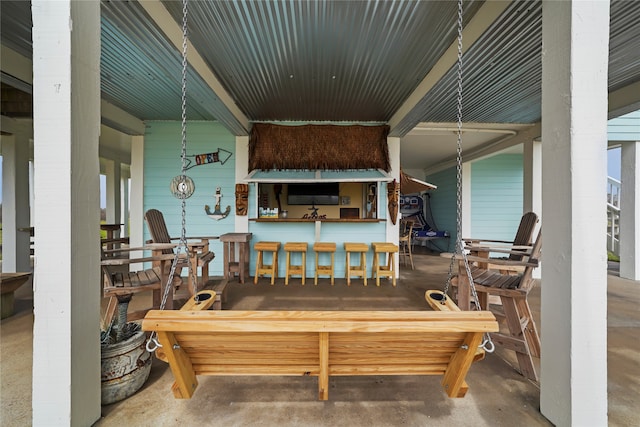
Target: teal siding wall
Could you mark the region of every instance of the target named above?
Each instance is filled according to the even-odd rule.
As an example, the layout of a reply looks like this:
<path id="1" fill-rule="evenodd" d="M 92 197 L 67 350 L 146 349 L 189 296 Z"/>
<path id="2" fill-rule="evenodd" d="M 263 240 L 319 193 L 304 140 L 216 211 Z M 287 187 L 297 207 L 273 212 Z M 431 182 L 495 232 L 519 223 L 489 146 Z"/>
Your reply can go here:
<path id="1" fill-rule="evenodd" d="M 513 240 L 523 212 L 523 156 L 519 154 L 501 154 L 486 159 L 473 162 L 471 166 L 471 237 L 502 240 Z"/>
<path id="2" fill-rule="evenodd" d="M 640 141 L 640 111 L 637 111 L 612 119 L 608 121 L 608 141 Z"/>
<path id="3" fill-rule="evenodd" d="M 197 166 L 187 171 L 186 175 L 192 178 L 195 184 L 195 193 L 186 200 L 186 236 L 215 236 L 234 231 L 235 199 L 235 137 L 220 124 L 213 122 L 189 122 L 187 128 L 187 155 L 216 152 L 220 147 L 234 154 L 223 166 L 220 162 Z M 172 178 L 181 174 L 181 124 L 177 122 L 148 122 L 145 137 L 144 160 L 144 210 L 155 208 L 163 213 L 170 235 L 178 238 L 181 233 L 181 201 L 170 194 L 170 182 Z M 210 218 L 205 214 L 204 206 L 208 204 L 213 212 L 215 201 L 215 192 L 217 186 L 221 187 L 221 207 L 224 212 L 227 205 L 231 206 L 231 215 L 219 221 Z M 219 241 L 213 240 L 210 249 L 217 254 L 210 266 L 210 275 L 222 275 L 222 247 Z M 145 240 L 150 238 L 148 230 L 145 225 Z"/>
<path id="4" fill-rule="evenodd" d="M 430 204 L 433 217 L 438 229 L 450 232 L 450 238 L 448 242 L 444 238 L 437 242 L 437 246 L 443 250 L 447 246 L 446 250 L 450 251 L 454 249 L 456 238 L 456 223 L 457 201 L 456 197 L 457 193 L 456 172 L 456 168 L 451 168 L 440 172 L 426 176 L 424 180 L 438 186 L 437 190 L 430 191 Z"/>
<path id="5" fill-rule="evenodd" d="M 189 122 L 187 129 L 187 155 L 213 153 L 221 148 L 234 154 L 225 164 L 213 163 L 190 168 L 186 173 L 195 182 L 195 192 L 186 202 L 186 236 L 215 236 L 234 231 L 235 217 L 235 138 L 222 126 L 214 122 Z M 181 231 L 181 201 L 173 197 L 169 188 L 171 179 L 181 174 L 181 124 L 177 122 L 159 122 L 148 122 L 145 135 L 144 168 L 144 210 L 155 208 L 163 213 L 170 234 L 179 238 Z M 335 259 L 336 277 L 345 277 L 345 255 L 342 244 L 349 241 L 369 243 L 386 240 L 386 222 L 374 223 L 322 223 L 320 241 L 336 242 L 337 250 Z M 261 223 L 249 221 L 249 231 L 253 233 L 251 244 L 250 275 L 255 274 L 255 259 L 252 246 L 259 241 L 309 241 L 307 257 L 307 277 L 314 277 L 314 256 L 312 245 L 315 240 L 315 223 Z M 232 207 L 230 215 L 218 221 L 206 216 L 204 206 L 209 205 L 212 212 L 215 204 L 215 190 L 219 185 L 222 194 L 221 205 L 223 212 L 228 205 Z M 210 266 L 210 275 L 223 275 L 222 246 L 218 240 L 212 240 L 210 246 L 216 257 Z M 249 185 L 249 218 L 256 218 L 255 185 Z M 279 273 L 282 278 L 285 270 L 285 257 L 282 248 L 280 252 Z M 386 205 L 379 204 L 379 218 L 387 218 Z M 367 261 L 369 272 L 373 261 L 373 254 L 369 251 Z M 144 240 L 151 238 L 145 226 Z M 381 194 L 387 194 L 384 184 L 381 189 Z"/>

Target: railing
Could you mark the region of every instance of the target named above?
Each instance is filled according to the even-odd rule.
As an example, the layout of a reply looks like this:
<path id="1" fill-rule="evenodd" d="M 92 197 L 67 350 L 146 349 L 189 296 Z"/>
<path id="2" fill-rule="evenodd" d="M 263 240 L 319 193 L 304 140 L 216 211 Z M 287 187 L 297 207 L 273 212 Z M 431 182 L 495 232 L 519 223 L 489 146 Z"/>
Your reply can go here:
<path id="1" fill-rule="evenodd" d="M 619 231 L 620 209 L 621 182 L 608 176 L 607 187 L 607 250 L 619 256 Z"/>

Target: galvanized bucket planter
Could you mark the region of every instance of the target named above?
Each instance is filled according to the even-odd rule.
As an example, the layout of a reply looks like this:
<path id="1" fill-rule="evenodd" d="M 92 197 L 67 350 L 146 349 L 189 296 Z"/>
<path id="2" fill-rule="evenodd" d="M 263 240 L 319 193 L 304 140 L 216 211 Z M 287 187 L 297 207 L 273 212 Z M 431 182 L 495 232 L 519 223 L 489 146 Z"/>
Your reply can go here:
<path id="1" fill-rule="evenodd" d="M 128 339 L 114 344 L 109 344 L 102 347 L 101 362 L 101 401 L 103 406 L 120 401 L 130 396 L 140 389 L 149 377 L 152 359 L 150 353 L 145 349 L 146 335 L 143 331 L 138 331 Z"/>

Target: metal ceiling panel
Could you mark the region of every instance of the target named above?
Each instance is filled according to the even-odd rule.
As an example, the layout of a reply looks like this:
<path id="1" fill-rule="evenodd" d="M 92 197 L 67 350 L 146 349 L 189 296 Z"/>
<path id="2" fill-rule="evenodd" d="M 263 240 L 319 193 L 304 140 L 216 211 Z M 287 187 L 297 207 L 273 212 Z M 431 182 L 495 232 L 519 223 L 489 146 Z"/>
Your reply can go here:
<path id="1" fill-rule="evenodd" d="M 242 110 L 252 121 L 327 121 L 382 122 L 388 120 L 424 77 L 454 38 L 457 7 L 455 2 L 321 1 L 290 2 L 241 0 L 230 2 L 193 2 L 189 4 L 189 37 Z M 181 4 L 171 1 L 163 1 L 176 21 L 180 22 L 182 14 Z M 479 2 L 467 2 L 466 13 L 474 14 Z"/>
<path id="2" fill-rule="evenodd" d="M 242 111 L 251 121 L 348 122 L 386 122 L 413 91 L 455 37 L 455 2 L 445 1 L 237 1 L 190 1 L 190 39 Z M 541 1 L 513 1 L 507 10 L 465 55 L 464 120 L 478 122 L 531 123 L 540 120 L 541 52 Z M 114 1 L 102 0 L 102 94 L 104 99 L 143 120 L 180 120 L 180 55 L 136 1 Z M 612 0 L 611 7 L 609 90 L 619 89 L 640 80 L 640 1 Z M 455 73 L 452 69 L 419 103 L 396 129 L 394 136 L 402 136 L 420 122 L 455 122 Z M 190 71 L 188 77 L 188 119 L 193 120 L 220 120 L 234 135 L 247 133 L 197 73 Z M 31 27 L 31 1 L 0 1 L 2 44 L 30 58 L 32 54 Z M 181 2 L 162 1 L 177 22 L 181 22 Z M 467 1 L 465 5 L 465 23 L 478 10 L 482 1 Z"/>
<path id="3" fill-rule="evenodd" d="M 181 53 L 168 41 L 142 8 L 138 2 L 103 1 L 101 11 L 102 30 L 101 85 L 103 99 L 143 120 L 178 120 L 181 116 L 182 60 Z M 205 82 L 189 66 L 187 76 L 187 120 L 221 120 L 236 134 L 242 134 L 248 131 L 240 126 Z"/>
<path id="4" fill-rule="evenodd" d="M 27 0 L 16 1 L 0 0 L 0 31 L 2 44 L 30 59 L 32 58 L 32 29 L 31 2 Z"/>
<path id="5" fill-rule="evenodd" d="M 610 11 L 610 22 L 609 91 L 611 92 L 640 80 L 640 1 L 615 0 L 611 2 Z"/>

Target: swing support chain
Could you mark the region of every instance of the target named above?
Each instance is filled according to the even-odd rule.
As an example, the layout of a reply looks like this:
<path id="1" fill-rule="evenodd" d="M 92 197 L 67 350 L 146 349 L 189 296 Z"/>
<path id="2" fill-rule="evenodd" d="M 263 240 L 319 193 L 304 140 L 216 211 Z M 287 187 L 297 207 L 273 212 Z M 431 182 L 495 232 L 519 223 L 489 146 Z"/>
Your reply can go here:
<path id="1" fill-rule="evenodd" d="M 462 136 L 463 132 L 462 127 L 463 123 L 462 118 L 462 99 L 463 91 L 462 62 L 463 47 L 462 43 L 463 37 L 463 0 L 458 0 L 457 5 L 458 5 L 457 28 L 458 32 L 457 39 L 457 130 L 456 177 L 457 183 L 456 202 L 457 206 L 456 225 L 456 241 L 455 248 L 450 261 L 448 275 L 443 292 L 444 295 L 441 304 L 445 304 L 451 282 L 456 261 L 456 255 L 460 255 L 463 261 L 465 267 L 465 271 L 470 287 L 476 310 L 481 310 L 479 299 L 462 239 L 462 197 L 461 193 L 462 181 Z M 485 332 L 485 336 L 479 347 L 488 353 L 492 353 L 496 348 L 489 334 Z"/>
<path id="2" fill-rule="evenodd" d="M 188 64 L 187 57 L 188 36 L 187 31 L 188 5 L 188 0 L 182 0 L 182 10 L 183 14 L 182 19 L 182 52 L 181 105 L 181 176 L 184 181 L 186 177 L 185 173 L 188 168 L 188 162 L 186 149 L 187 143 L 187 115 L 186 111 L 187 89 L 187 68 Z M 186 197 L 181 197 L 181 233 L 180 242 L 175 251 L 175 256 L 172 262 L 170 271 L 161 301 L 160 310 L 164 309 L 169 294 L 173 286 L 173 281 L 180 256 L 183 250 L 187 259 L 189 274 L 193 288 L 193 292 L 196 303 L 199 303 L 198 294 L 197 273 L 193 267 L 194 263 L 193 258 L 197 255 L 188 249 L 186 234 Z M 146 346 L 147 351 L 151 353 L 162 347 L 157 338 L 157 334 L 154 330 L 148 340 Z"/>

